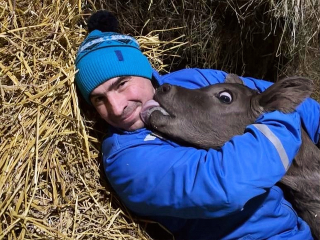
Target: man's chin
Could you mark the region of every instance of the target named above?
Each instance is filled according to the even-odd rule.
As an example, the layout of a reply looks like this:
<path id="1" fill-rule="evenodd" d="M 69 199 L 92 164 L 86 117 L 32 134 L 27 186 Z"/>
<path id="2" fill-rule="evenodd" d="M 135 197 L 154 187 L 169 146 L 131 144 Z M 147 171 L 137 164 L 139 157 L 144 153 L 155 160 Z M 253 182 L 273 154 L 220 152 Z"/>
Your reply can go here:
<path id="1" fill-rule="evenodd" d="M 139 120 L 137 121 L 129 127 L 128 127 L 124 130 L 130 131 L 134 131 L 145 127 L 145 125 L 142 120 Z"/>
<path id="2" fill-rule="evenodd" d="M 138 120 L 132 123 L 122 124 L 114 124 L 109 122 L 110 125 L 116 128 L 117 128 L 127 131 L 134 131 L 145 127 L 145 125 L 141 119 L 138 119 Z"/>

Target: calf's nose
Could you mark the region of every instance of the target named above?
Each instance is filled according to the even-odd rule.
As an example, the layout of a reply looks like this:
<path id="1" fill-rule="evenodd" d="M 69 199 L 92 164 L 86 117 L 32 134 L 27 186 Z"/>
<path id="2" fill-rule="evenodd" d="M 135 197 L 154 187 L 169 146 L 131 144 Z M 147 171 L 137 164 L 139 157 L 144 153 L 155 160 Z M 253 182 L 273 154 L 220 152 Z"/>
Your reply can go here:
<path id="1" fill-rule="evenodd" d="M 167 84 L 164 84 L 159 87 L 159 91 L 163 93 L 168 93 L 170 91 L 171 87 L 171 85 L 166 83 Z"/>

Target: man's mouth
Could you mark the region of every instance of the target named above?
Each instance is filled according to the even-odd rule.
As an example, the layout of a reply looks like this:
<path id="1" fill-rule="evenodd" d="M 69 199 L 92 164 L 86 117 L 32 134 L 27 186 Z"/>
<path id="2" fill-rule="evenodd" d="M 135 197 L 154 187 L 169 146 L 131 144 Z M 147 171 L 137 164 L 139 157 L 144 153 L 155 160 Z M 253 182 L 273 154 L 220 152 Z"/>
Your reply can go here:
<path id="1" fill-rule="evenodd" d="M 140 116 L 143 122 L 148 125 L 150 116 L 152 112 L 157 110 L 161 112 L 164 115 L 169 115 L 169 113 L 163 108 L 159 105 L 159 103 L 154 100 L 149 100 L 144 104 L 140 113 Z"/>
<path id="2" fill-rule="evenodd" d="M 125 115 L 122 116 L 123 121 L 125 121 L 132 118 L 133 115 L 139 114 L 140 110 L 140 107 L 138 106 L 134 107 L 136 108 L 130 109 L 130 111 L 126 112 Z"/>

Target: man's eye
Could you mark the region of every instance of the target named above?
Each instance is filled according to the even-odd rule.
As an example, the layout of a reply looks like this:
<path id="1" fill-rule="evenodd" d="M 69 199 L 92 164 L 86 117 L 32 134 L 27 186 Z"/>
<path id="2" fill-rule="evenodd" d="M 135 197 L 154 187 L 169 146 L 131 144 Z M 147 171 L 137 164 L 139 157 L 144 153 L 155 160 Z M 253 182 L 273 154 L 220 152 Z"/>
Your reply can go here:
<path id="1" fill-rule="evenodd" d="M 230 103 L 231 103 L 233 99 L 232 100 L 232 95 L 227 91 L 222 91 L 224 92 L 220 92 L 218 96 L 218 98 L 220 101 L 220 102 L 229 104 Z"/>
<path id="2" fill-rule="evenodd" d="M 127 82 L 128 81 L 122 81 L 119 83 L 119 87 L 120 87 L 124 86 Z"/>
<path id="3" fill-rule="evenodd" d="M 95 103 L 99 103 L 103 101 L 105 99 L 102 97 L 96 97 L 94 100 Z"/>

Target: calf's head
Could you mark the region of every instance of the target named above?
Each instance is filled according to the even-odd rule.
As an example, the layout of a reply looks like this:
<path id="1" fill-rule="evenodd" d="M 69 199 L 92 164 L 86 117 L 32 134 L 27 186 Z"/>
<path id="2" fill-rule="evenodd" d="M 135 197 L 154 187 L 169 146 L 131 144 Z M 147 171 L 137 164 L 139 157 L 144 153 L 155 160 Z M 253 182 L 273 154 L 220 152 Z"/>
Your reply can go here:
<path id="1" fill-rule="evenodd" d="M 259 93 L 244 86 L 242 81 L 237 75 L 229 74 L 226 78 L 225 83 L 217 84 L 198 89 L 188 89 L 172 85 L 165 84 L 158 88 L 155 94 L 154 100 L 160 104 L 160 107 L 150 108 L 145 122 L 152 128 L 176 140 L 186 142 L 201 148 L 218 148 L 231 138 L 236 135 L 242 134 L 246 126 L 254 122 L 261 113 L 277 110 L 287 113 L 292 111 L 307 97 L 311 94 L 312 84 L 310 79 L 298 77 L 286 78 L 279 81 L 274 84 L 263 93 Z"/>

